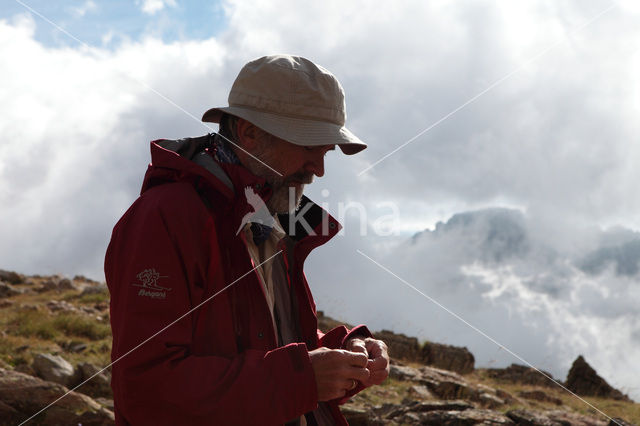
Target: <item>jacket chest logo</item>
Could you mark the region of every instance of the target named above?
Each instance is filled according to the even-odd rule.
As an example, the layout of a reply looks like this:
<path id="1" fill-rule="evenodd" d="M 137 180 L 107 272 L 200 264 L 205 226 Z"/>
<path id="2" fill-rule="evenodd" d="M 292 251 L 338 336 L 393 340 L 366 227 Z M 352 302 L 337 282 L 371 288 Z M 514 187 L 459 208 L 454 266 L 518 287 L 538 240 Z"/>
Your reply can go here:
<path id="1" fill-rule="evenodd" d="M 168 278 L 168 276 L 163 276 L 154 269 L 156 268 L 148 268 L 137 274 L 136 277 L 139 281 L 138 283 L 134 283 L 131 285 L 142 288 L 138 291 L 138 296 L 143 296 L 162 299 L 166 298 L 166 292 L 171 290 L 171 288 L 163 287 L 158 284 L 158 281 L 163 278 Z"/>

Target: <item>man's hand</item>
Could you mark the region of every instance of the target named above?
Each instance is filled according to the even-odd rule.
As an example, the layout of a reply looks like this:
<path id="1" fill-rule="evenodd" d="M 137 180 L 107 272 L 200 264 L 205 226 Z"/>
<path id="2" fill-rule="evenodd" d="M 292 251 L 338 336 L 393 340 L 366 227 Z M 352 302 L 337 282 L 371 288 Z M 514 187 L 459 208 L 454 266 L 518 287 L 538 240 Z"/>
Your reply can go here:
<path id="1" fill-rule="evenodd" d="M 386 345 L 383 341 L 370 338 L 355 337 L 348 340 L 345 345 L 346 349 L 353 352 L 359 352 L 367 355 L 368 360 L 367 367 L 370 372 L 370 377 L 361 383 L 366 387 L 380 384 L 389 376 L 389 358 Z"/>
<path id="2" fill-rule="evenodd" d="M 309 352 L 309 355 L 315 375 L 319 401 L 327 401 L 344 396 L 346 392 L 355 388 L 358 382 L 366 383 L 369 378 L 369 371 L 367 368 L 368 360 L 366 354 L 338 349 L 335 350 L 322 347 Z"/>

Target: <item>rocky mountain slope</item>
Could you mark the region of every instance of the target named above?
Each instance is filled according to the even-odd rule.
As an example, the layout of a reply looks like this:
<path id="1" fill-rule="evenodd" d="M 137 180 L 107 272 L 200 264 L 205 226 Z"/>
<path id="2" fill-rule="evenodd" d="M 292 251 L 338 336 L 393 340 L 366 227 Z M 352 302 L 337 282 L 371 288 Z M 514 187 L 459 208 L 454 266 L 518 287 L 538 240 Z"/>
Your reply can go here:
<path id="1" fill-rule="evenodd" d="M 529 425 L 577 425 L 640 424 L 640 406 L 610 386 L 579 356 L 564 385 L 610 417 L 608 418 L 532 369 L 516 365 L 503 369 L 478 369 L 474 367 L 474 357 L 468 350 L 434 343 L 419 344 L 417 339 L 386 331 L 375 333 L 388 343 L 392 359 L 391 376 L 383 385 L 363 391 L 342 407 L 351 425 L 411 425 L 416 424 L 443 425 L 504 424 Z M 109 295 L 105 285 L 80 276 L 70 279 L 58 276 L 26 276 L 0 269 L 0 425 L 18 424 L 36 414 L 27 424 L 52 424 L 113 425 L 114 421 L 109 368 L 103 369 L 110 361 Z M 327 329 L 338 323 L 320 313 L 320 328 Z M 76 390 L 47 408 L 52 403 L 77 386 Z"/>

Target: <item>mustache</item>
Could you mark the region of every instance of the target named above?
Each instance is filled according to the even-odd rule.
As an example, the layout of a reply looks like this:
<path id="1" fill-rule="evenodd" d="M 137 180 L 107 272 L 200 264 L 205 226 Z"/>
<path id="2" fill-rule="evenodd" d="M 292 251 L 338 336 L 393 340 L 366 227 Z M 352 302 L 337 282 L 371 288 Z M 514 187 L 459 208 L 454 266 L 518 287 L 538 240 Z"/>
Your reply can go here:
<path id="1" fill-rule="evenodd" d="M 311 184 L 315 175 L 312 173 L 307 173 L 301 172 L 290 176 L 289 177 L 285 179 L 284 184 L 288 184 L 294 182 L 298 182 L 304 184 Z"/>

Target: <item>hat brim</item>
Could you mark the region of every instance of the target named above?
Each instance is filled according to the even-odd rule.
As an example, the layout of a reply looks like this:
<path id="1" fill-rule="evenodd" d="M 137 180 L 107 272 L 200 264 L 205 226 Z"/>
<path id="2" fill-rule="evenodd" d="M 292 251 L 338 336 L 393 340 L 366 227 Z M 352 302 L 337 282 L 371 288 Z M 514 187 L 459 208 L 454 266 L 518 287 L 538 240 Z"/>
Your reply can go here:
<path id="1" fill-rule="evenodd" d="M 246 120 L 270 134 L 294 144 L 304 146 L 317 146 L 334 144 L 339 146 L 344 154 L 349 155 L 355 154 L 365 149 L 367 145 L 346 128 L 329 122 L 307 119 L 296 118 L 273 114 L 244 107 L 228 107 L 212 108 L 205 112 L 202 118 L 202 122 L 210 122 L 219 123 L 223 112 Z"/>

